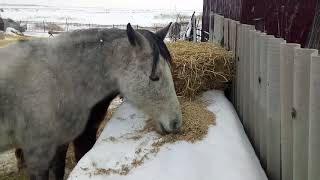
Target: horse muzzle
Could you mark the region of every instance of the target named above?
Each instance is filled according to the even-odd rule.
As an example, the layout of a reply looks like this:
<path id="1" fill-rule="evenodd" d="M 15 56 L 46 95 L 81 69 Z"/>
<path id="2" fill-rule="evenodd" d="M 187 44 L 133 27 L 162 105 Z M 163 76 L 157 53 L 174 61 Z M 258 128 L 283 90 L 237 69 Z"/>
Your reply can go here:
<path id="1" fill-rule="evenodd" d="M 159 129 L 161 134 L 168 134 L 173 133 L 175 134 L 180 132 L 181 130 L 181 123 L 182 125 L 181 121 L 177 120 L 179 119 L 173 119 L 175 120 L 171 120 L 169 123 L 169 125 L 166 129 L 166 126 L 161 123 L 159 123 L 160 128 Z"/>

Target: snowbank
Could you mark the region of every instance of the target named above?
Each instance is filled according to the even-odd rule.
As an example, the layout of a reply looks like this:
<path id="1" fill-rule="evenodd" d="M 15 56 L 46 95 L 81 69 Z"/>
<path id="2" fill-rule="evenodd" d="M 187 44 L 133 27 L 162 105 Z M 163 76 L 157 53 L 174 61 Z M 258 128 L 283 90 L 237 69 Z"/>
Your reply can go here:
<path id="1" fill-rule="evenodd" d="M 69 176 L 69 180 L 85 180 L 89 179 L 100 180 L 174 180 L 231 180 L 235 179 L 240 180 L 267 180 L 266 176 L 250 144 L 232 104 L 227 100 L 221 91 L 207 91 L 201 98 L 204 102 L 208 103 L 208 109 L 216 114 L 216 125 L 210 127 L 207 137 L 201 141 L 194 144 L 183 142 L 164 145 L 156 155 L 150 153 L 151 145 L 158 135 L 154 133 L 150 133 L 145 135 L 139 139 L 132 138 L 136 131 L 144 127 L 146 118 L 143 114 L 126 102 L 121 105 L 105 128 L 92 150 L 87 153 L 80 161 Z M 124 176 L 117 174 L 110 174 L 106 171 L 100 171 L 108 168 L 119 169 L 124 166 L 130 169 L 133 161 L 144 157 L 147 156 L 143 164 L 134 168 Z"/>
<path id="2" fill-rule="evenodd" d="M 9 27 L 7 29 L 6 27 L 5 35 L 10 36 L 24 36 L 22 35 L 24 34 L 19 31 L 13 28 Z"/>

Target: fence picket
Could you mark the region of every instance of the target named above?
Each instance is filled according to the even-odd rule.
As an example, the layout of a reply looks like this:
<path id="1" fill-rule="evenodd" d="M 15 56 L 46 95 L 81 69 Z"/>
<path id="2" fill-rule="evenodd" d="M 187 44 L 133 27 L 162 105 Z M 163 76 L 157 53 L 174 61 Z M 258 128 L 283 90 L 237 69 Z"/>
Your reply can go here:
<path id="1" fill-rule="evenodd" d="M 214 41 L 214 19 L 215 21 L 214 17 L 215 17 L 213 12 L 211 10 L 210 15 L 209 20 L 210 18 L 209 25 L 209 42 L 213 43 Z"/>
<path id="2" fill-rule="evenodd" d="M 222 46 L 223 46 L 223 31 L 224 21 L 224 17 L 220 15 L 216 14 L 214 14 L 214 25 L 213 38 L 214 42 Z"/>
<path id="3" fill-rule="evenodd" d="M 309 99 L 310 75 L 310 71 L 311 55 L 317 55 L 317 51 L 309 49 L 295 49 L 294 69 L 293 104 L 293 150 L 293 180 L 308 179 L 308 149 L 309 127 Z"/>
<path id="4" fill-rule="evenodd" d="M 259 114 L 258 118 L 259 118 L 261 122 L 260 127 L 261 131 L 260 132 L 260 160 L 263 168 L 266 169 L 267 165 L 267 132 L 268 134 L 267 127 L 267 111 L 266 113 L 267 106 L 266 108 L 267 95 L 266 91 L 267 87 L 267 45 L 268 41 L 274 36 L 266 35 L 261 35 L 260 38 L 260 68 L 259 76 L 258 78 L 260 83 L 259 84 L 259 95 L 260 93 L 259 102 Z"/>
<path id="5" fill-rule="evenodd" d="M 259 99 L 260 95 L 259 86 L 260 64 L 260 47 L 261 35 L 265 35 L 265 33 L 262 33 L 257 31 L 255 34 L 254 39 L 254 58 L 253 83 L 254 94 L 253 95 L 253 118 L 255 122 L 255 131 L 254 144 L 256 151 L 257 155 L 260 156 L 260 146 L 261 122 L 259 118 Z"/>
<path id="6" fill-rule="evenodd" d="M 293 72 L 294 56 L 294 52 L 296 48 L 300 48 L 300 44 L 283 44 L 280 49 L 281 53 L 280 60 L 280 84 L 281 118 L 281 152 L 282 180 L 293 180 L 293 125 L 292 118 L 291 114 L 293 105 L 292 98 L 293 100 Z"/>
<path id="7" fill-rule="evenodd" d="M 310 126 L 309 135 L 309 160 L 308 164 L 309 168 L 308 174 L 309 180 L 319 180 L 320 178 L 320 173 L 319 169 L 320 165 L 320 154 L 319 156 L 320 148 L 320 119 L 319 121 L 320 113 L 320 78 L 320 56 L 314 56 L 316 57 L 312 57 L 311 63 L 310 82 L 310 108 L 309 113 L 310 123 L 309 128 Z"/>
<path id="8" fill-rule="evenodd" d="M 248 25 L 244 25 L 244 29 L 243 33 L 244 37 L 244 45 L 242 67 L 241 71 L 242 73 L 242 95 L 243 99 L 242 103 L 243 109 L 243 124 L 245 128 L 246 132 L 248 132 L 249 124 L 249 99 L 250 94 L 249 93 L 249 89 L 250 83 L 249 79 L 250 75 L 250 42 L 249 31 L 254 29 L 254 26 Z"/>
<path id="9" fill-rule="evenodd" d="M 240 27 L 240 32 L 239 36 L 240 40 L 239 53 L 239 75 L 238 73 L 239 79 L 239 113 L 240 113 L 239 115 L 242 122 L 243 122 L 243 107 L 244 109 L 243 102 L 244 101 L 243 94 L 244 81 L 243 72 L 243 67 L 245 57 L 244 57 L 246 45 L 245 42 L 245 36 L 244 38 L 245 32 L 245 27 L 246 26 L 242 25 Z"/>
<path id="10" fill-rule="evenodd" d="M 281 180 L 281 150 L 280 146 L 281 142 L 281 129 L 280 131 L 281 125 L 280 119 L 281 114 L 280 107 L 280 49 L 281 43 L 285 43 L 284 39 L 275 38 L 271 38 L 267 45 L 268 52 L 267 59 L 267 110 L 267 155 L 267 168 L 270 179 L 275 180 Z"/>
<path id="11" fill-rule="evenodd" d="M 247 125 L 245 117 L 245 93 L 246 79 L 245 75 L 247 56 L 247 43 L 248 45 L 247 36 L 247 30 L 248 32 L 246 25 L 244 25 L 242 26 L 241 37 L 242 38 L 241 41 L 242 41 L 241 48 L 240 68 L 240 80 L 241 78 L 240 85 L 240 93 L 241 91 L 240 100 L 241 104 L 240 105 L 240 112 L 243 125 L 246 130 L 247 126 Z"/>
<path id="12" fill-rule="evenodd" d="M 229 34 L 230 26 L 229 28 L 229 23 L 230 19 L 226 18 L 224 18 L 224 23 L 223 21 L 224 25 L 224 29 L 223 27 L 224 33 L 223 31 L 224 37 L 223 35 L 224 39 L 223 37 L 224 41 L 223 39 L 224 47 L 228 50 L 230 50 L 230 45 L 229 47 L 230 42 L 228 41 L 230 41 Z"/>
<path id="13" fill-rule="evenodd" d="M 241 122 L 242 120 L 242 115 L 240 111 L 240 107 L 241 101 L 240 102 L 241 96 L 241 78 L 240 73 L 241 67 L 240 69 L 241 63 L 241 61 L 240 63 L 242 49 L 240 48 L 244 47 L 242 45 L 242 26 L 240 23 L 236 25 L 236 47 L 237 45 L 236 50 L 236 80 L 237 78 L 236 87 L 237 87 L 236 94 L 237 94 L 236 101 L 236 108 L 239 115 Z"/>
<path id="14" fill-rule="evenodd" d="M 320 114 L 320 57 L 317 50 L 309 49 L 302 49 L 299 44 L 286 43 L 283 39 L 279 38 L 256 31 L 253 26 L 240 23 L 216 14 L 211 16 L 215 23 L 213 35 L 213 41 L 233 51 L 236 65 L 236 76 L 233 84 L 232 101 L 239 115 L 247 134 L 251 141 L 263 167 L 271 180 L 320 180 L 320 173 L 319 169 L 320 165 L 320 122 L 319 118 Z"/>
<path id="15" fill-rule="evenodd" d="M 255 141 L 254 140 L 255 134 L 255 120 L 253 116 L 254 110 L 253 112 L 254 105 L 254 101 L 253 97 L 254 91 L 253 83 L 254 75 L 254 67 L 255 59 L 254 55 L 255 51 L 255 37 L 256 31 L 254 30 L 250 30 L 249 33 L 249 46 L 250 50 L 249 55 L 249 63 L 248 70 L 249 68 L 248 75 L 248 94 L 247 98 L 248 102 L 248 116 L 249 134 L 251 141 L 254 145 Z"/>
<path id="16" fill-rule="evenodd" d="M 236 52 L 236 40 L 237 30 L 236 32 L 237 28 L 237 22 L 233 20 L 230 20 L 229 29 L 230 30 L 229 33 L 230 51 L 231 50 L 235 58 Z"/>
<path id="17" fill-rule="evenodd" d="M 238 97 L 239 90 L 237 73 L 238 69 L 238 56 L 239 58 L 238 51 L 238 28 L 240 23 L 238 21 L 234 21 L 232 20 L 231 28 L 232 32 L 231 31 L 230 37 L 232 37 L 232 42 L 231 46 L 235 63 L 235 76 L 234 81 L 235 79 L 234 86 L 235 86 L 234 91 L 234 103 L 233 103 L 238 113 L 239 108 L 238 103 Z"/>
<path id="18" fill-rule="evenodd" d="M 229 19 L 229 30 L 228 34 L 229 38 L 229 51 L 230 49 L 233 55 L 235 66 L 235 67 L 237 66 L 236 49 L 235 51 L 236 44 L 235 46 L 236 40 L 235 41 L 236 37 L 236 21 Z M 232 102 L 235 106 L 237 102 L 236 103 L 237 85 L 237 77 L 235 76 L 233 77 L 232 88 Z M 236 74 L 236 70 L 235 68 L 235 72 Z"/>

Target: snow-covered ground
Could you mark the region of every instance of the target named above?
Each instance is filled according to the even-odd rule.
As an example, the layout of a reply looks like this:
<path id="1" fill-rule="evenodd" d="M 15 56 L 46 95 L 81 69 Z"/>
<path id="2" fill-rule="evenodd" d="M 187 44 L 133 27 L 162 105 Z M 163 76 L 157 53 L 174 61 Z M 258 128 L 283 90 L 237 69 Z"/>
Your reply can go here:
<path id="1" fill-rule="evenodd" d="M 191 16 L 194 10 L 200 15 L 200 11 L 197 9 L 186 10 L 168 9 L 157 9 L 157 7 L 153 7 L 156 9 L 138 9 L 116 8 L 94 7 L 68 7 L 62 6 L 58 4 L 56 6 L 36 5 L 27 5 L 5 4 L 0 4 L 0 15 L 4 18 L 11 18 L 17 21 L 30 22 L 36 22 L 45 23 L 49 22 L 60 23 L 76 23 L 90 25 L 113 25 L 126 24 L 129 22 L 132 24 L 142 26 L 153 26 L 166 24 L 171 21 L 176 21 L 177 14 L 183 15 L 192 17 Z"/>
<path id="2" fill-rule="evenodd" d="M 204 93 L 201 99 L 208 104 L 207 108 L 216 114 L 216 124 L 209 127 L 208 136 L 201 141 L 194 144 L 186 142 L 178 142 L 174 144 L 167 144 L 161 147 L 160 151 L 156 154 L 150 153 L 151 145 L 159 135 L 152 133 L 145 134 L 139 139 L 132 138 L 137 131 L 143 128 L 145 124 L 146 118 L 143 114 L 128 103 L 124 102 L 115 113 L 112 118 L 108 123 L 92 150 L 85 155 L 71 173 L 68 180 L 85 180 L 89 179 L 98 180 L 166 180 L 170 179 L 175 180 L 231 180 L 235 179 L 240 180 L 267 180 L 266 176 L 245 133 L 237 115 L 231 103 L 229 102 L 221 91 L 209 91 Z M 132 169 L 127 175 L 123 176 L 116 174 L 106 175 L 108 174 L 100 169 L 121 169 L 121 167 L 126 167 L 130 168 L 134 159 L 140 159 L 149 153 L 149 154 L 142 165 Z"/>

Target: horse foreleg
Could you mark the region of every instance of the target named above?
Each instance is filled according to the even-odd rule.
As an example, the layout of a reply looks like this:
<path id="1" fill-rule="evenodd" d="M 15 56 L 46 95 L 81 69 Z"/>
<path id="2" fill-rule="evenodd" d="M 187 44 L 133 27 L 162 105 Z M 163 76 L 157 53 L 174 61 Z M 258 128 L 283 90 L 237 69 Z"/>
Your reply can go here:
<path id="1" fill-rule="evenodd" d="M 65 169 L 65 164 L 66 156 L 68 148 L 68 144 L 60 146 L 59 146 L 56 151 L 55 155 L 51 163 L 50 172 L 53 177 L 55 177 L 52 179 L 58 180 L 62 180 L 64 179 Z"/>
<path id="2" fill-rule="evenodd" d="M 79 136 L 73 141 L 76 160 L 79 161 L 93 146 L 96 141 L 96 138 L 97 132 L 101 123 L 104 119 L 107 112 L 107 110 L 111 102 L 118 94 L 118 92 L 114 92 L 96 104 L 91 110 L 89 118 L 86 125 L 85 129 L 80 136 Z"/>
<path id="3" fill-rule="evenodd" d="M 79 161 L 93 146 L 96 141 L 96 135 L 100 124 L 104 119 L 108 106 L 101 106 L 97 107 L 97 105 L 92 112 L 85 128 L 81 135 L 76 138 L 73 142 L 75 155 L 76 160 Z"/>
<path id="4" fill-rule="evenodd" d="M 93 146 L 96 140 L 96 136 L 97 128 L 92 128 L 88 127 L 84 132 L 73 141 L 75 156 L 76 160 L 79 161 Z"/>
<path id="5" fill-rule="evenodd" d="M 41 172 L 40 174 L 31 174 L 30 179 L 31 180 L 49 180 L 48 175 L 49 172 L 47 171 L 43 171 L 45 172 Z"/>
<path id="6" fill-rule="evenodd" d="M 15 150 L 15 154 L 17 161 L 17 165 L 19 173 L 22 169 L 26 168 L 26 166 L 23 154 L 23 150 L 21 149 L 17 149 Z"/>
<path id="7" fill-rule="evenodd" d="M 46 146 L 37 147 L 31 148 L 27 148 L 23 150 L 24 152 L 25 159 L 28 172 L 31 180 L 48 180 L 49 178 L 49 171 L 50 163 L 55 155 L 56 147 L 48 145 Z"/>

